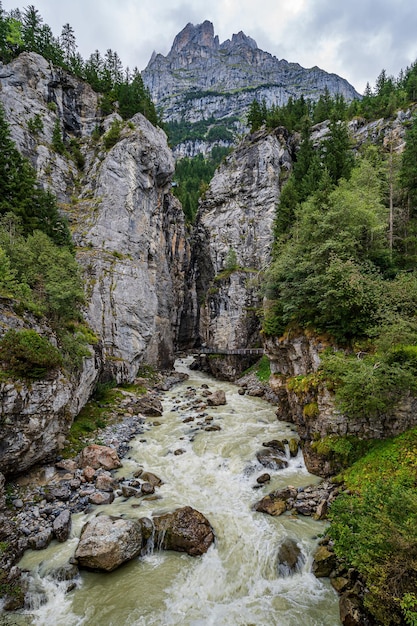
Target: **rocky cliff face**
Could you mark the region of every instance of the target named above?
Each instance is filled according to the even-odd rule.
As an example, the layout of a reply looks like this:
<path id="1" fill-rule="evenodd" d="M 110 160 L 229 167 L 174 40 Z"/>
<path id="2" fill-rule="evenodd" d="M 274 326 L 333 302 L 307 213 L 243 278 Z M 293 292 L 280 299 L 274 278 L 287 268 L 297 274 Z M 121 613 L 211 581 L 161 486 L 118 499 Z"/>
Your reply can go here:
<path id="1" fill-rule="evenodd" d="M 158 106 L 163 107 L 165 120 L 184 120 L 192 122 L 213 117 L 217 119 L 235 117 L 242 119 L 254 98 L 265 101 L 268 106 L 285 104 L 290 96 L 317 99 L 326 87 L 331 94 L 342 94 L 348 101 L 359 96 L 346 80 L 317 68 L 306 69 L 297 64 L 278 59 L 270 54 L 259 49 L 255 41 L 241 32 L 234 34 L 231 40 L 220 43 L 211 22 L 206 21 L 199 25 L 188 24 L 176 37 L 168 56 L 154 53 L 143 75 L 144 81 Z"/>
<path id="2" fill-rule="evenodd" d="M 301 333 L 294 336 L 266 339 L 265 348 L 271 364 L 271 373 L 270 386 L 279 398 L 277 415 L 281 420 L 294 422 L 303 444 L 303 452 L 307 468 L 314 474 L 326 476 L 336 473 L 340 469 L 334 459 L 318 454 L 314 444 L 319 440 L 328 436 L 351 436 L 361 439 L 379 439 L 395 436 L 416 425 L 417 398 L 407 397 L 388 414 L 376 416 L 372 418 L 359 415 L 355 418 L 348 418 L 335 408 L 334 395 L 326 386 L 319 376 L 315 376 L 320 366 L 320 354 L 329 345 L 320 338 Z M 298 376 L 298 384 L 290 384 Z"/>
<path id="3" fill-rule="evenodd" d="M 275 133 L 268 134 L 260 131 L 241 143 L 233 154 L 228 157 L 215 174 L 199 210 L 197 225 L 194 236 L 193 261 L 199 305 L 199 335 L 203 343 L 214 349 L 227 350 L 261 346 L 258 312 L 262 302 L 260 286 L 263 271 L 269 263 L 271 254 L 273 222 L 282 183 L 291 167 L 292 141 L 285 129 L 277 129 Z"/>
<path id="4" fill-rule="evenodd" d="M 19 148 L 34 164 L 41 182 L 57 194 L 61 208 L 68 216 L 79 260 L 86 278 L 86 319 L 99 338 L 96 354 L 85 360 L 83 370 L 78 377 L 70 377 L 59 371 L 52 378 L 28 387 L 24 384 L 3 384 L 1 441 L 2 449 L 0 469 L 8 473 L 22 471 L 30 465 L 56 453 L 75 415 L 86 402 L 98 379 L 116 378 L 119 382 L 133 379 L 141 362 L 164 368 L 172 365 L 183 306 L 186 273 L 190 255 L 182 209 L 170 191 L 174 162 L 163 132 L 155 128 L 139 113 L 127 124 L 122 123 L 119 140 L 108 150 L 102 140 L 93 140 L 92 133 L 98 127 L 109 128 L 115 117 L 104 119 L 100 116 L 97 96 L 90 87 L 63 71 L 54 69 L 39 55 L 25 53 L 7 66 L 0 66 L 0 101 L 4 107 L 14 140 Z M 81 172 L 68 154 L 57 154 L 53 148 L 53 131 L 59 123 L 64 140 L 75 139 L 85 159 L 85 168 Z M 17 318 L 7 313 L 7 303 L 0 303 L 0 311 L 4 313 L 0 333 L 5 333 L 9 327 L 33 327 L 34 321 L 27 318 Z M 43 127 L 35 133 L 31 131 L 31 122 L 37 114 Z M 49 337 L 53 332 L 44 327 L 38 332 Z"/>

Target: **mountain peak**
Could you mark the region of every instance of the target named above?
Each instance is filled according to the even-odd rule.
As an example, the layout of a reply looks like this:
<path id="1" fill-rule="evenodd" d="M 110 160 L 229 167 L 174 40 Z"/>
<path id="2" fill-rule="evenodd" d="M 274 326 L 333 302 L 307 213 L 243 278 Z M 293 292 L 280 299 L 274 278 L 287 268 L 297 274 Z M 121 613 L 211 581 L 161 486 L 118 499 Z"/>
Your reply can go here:
<path id="1" fill-rule="evenodd" d="M 214 36 L 214 29 L 213 24 L 207 20 L 201 24 L 195 25 L 188 23 L 185 27 L 175 38 L 169 55 L 178 54 L 183 50 L 191 45 L 201 47 L 209 48 L 214 50 L 219 47 L 219 40 L 217 36 Z"/>

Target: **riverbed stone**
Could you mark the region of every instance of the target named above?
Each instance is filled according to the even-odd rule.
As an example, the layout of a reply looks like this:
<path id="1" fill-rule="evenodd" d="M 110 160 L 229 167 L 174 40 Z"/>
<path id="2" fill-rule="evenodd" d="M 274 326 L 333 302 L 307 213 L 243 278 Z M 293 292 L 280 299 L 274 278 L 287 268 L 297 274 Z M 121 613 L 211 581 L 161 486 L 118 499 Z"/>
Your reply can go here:
<path id="1" fill-rule="evenodd" d="M 90 495 L 89 494 L 88 499 L 91 504 L 98 505 L 102 505 L 111 504 L 114 500 L 114 492 L 95 491 Z"/>
<path id="2" fill-rule="evenodd" d="M 289 448 L 290 456 L 292 457 L 296 457 L 298 453 L 299 446 L 299 442 L 297 439 L 293 438 L 292 437 L 289 441 Z"/>
<path id="3" fill-rule="evenodd" d="M 263 484 L 270 481 L 271 477 L 270 474 L 266 473 L 261 474 L 256 480 L 258 484 Z"/>
<path id="4" fill-rule="evenodd" d="M 75 557 L 80 567 L 96 570 L 100 570 L 109 572 L 114 570 L 123 563 L 137 557 L 141 550 L 143 541 L 142 532 L 142 526 L 139 521 L 104 515 L 99 515 L 86 523 L 83 527 L 78 545 L 75 552 Z"/>
<path id="5" fill-rule="evenodd" d="M 222 390 L 219 390 L 215 391 L 207 397 L 207 404 L 210 406 L 217 406 L 226 405 L 227 401 L 225 392 Z"/>
<path id="6" fill-rule="evenodd" d="M 71 530 L 71 513 L 68 509 L 64 509 L 55 519 L 53 523 L 53 532 L 57 540 L 61 543 L 65 542 L 68 538 Z"/>
<path id="7" fill-rule="evenodd" d="M 277 559 L 278 567 L 278 571 L 281 576 L 285 576 L 292 575 L 298 571 L 305 559 L 300 548 L 294 539 L 287 537 L 279 547 Z"/>
<path id="8" fill-rule="evenodd" d="M 95 485 L 97 490 L 110 492 L 118 487 L 118 482 L 109 472 L 105 471 L 97 474 Z"/>
<path id="9" fill-rule="evenodd" d="M 270 469 L 277 470 L 285 468 L 288 466 L 288 462 L 279 454 L 277 450 L 270 448 L 266 448 L 263 450 L 261 450 L 256 453 L 256 456 L 260 464 Z"/>
<path id="10" fill-rule="evenodd" d="M 88 466 L 92 467 L 94 469 L 102 468 L 106 470 L 110 470 L 120 468 L 122 465 L 115 449 L 109 447 L 96 444 L 91 444 L 83 449 L 80 454 L 79 459 L 80 467 L 84 468 Z"/>
<path id="11" fill-rule="evenodd" d="M 163 483 L 162 479 L 153 473 L 148 471 L 143 471 L 141 475 L 140 476 L 141 480 L 149 483 L 155 487 L 155 486 L 159 486 Z"/>
<path id="12" fill-rule="evenodd" d="M 288 487 L 274 491 L 265 496 L 253 506 L 254 510 L 268 514 L 272 516 L 278 516 L 285 512 L 288 508 L 287 503 L 290 499 L 295 497 L 297 491 L 292 487 Z"/>
<path id="13" fill-rule="evenodd" d="M 53 538 L 53 532 L 51 526 L 42 530 L 36 534 L 30 536 L 28 540 L 28 544 L 31 549 L 36 550 L 41 550 L 45 548 L 49 545 Z"/>
<path id="14" fill-rule="evenodd" d="M 156 538 L 155 544 L 166 550 L 173 550 L 181 552 L 185 552 L 192 556 L 203 555 L 214 541 L 214 532 L 207 518 L 200 512 L 191 507 L 187 506 L 170 513 L 153 518 Z"/>
<path id="15" fill-rule="evenodd" d="M 286 452 L 285 443 L 282 441 L 277 439 L 262 443 L 263 446 L 267 448 L 271 448 L 281 453 L 285 456 Z"/>

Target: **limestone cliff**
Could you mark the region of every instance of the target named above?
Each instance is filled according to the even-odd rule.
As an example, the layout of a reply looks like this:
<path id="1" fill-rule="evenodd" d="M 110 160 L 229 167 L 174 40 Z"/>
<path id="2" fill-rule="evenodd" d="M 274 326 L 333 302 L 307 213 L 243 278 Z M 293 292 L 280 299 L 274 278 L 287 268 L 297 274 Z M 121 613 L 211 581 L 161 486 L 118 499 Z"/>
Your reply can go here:
<path id="1" fill-rule="evenodd" d="M 282 127 L 273 133 L 259 132 L 245 139 L 218 169 L 200 206 L 194 238 L 193 257 L 197 291 L 199 298 L 199 337 L 207 347 L 223 350 L 257 347 L 261 345 L 259 312 L 262 302 L 260 287 L 263 272 L 269 263 L 273 238 L 273 221 L 282 183 L 291 167 L 291 154 L 293 147 L 290 135 Z"/>
<path id="2" fill-rule="evenodd" d="M 84 360 L 83 370 L 77 376 L 58 371 L 49 379 L 29 386 L 23 381 L 2 384 L 1 471 L 18 472 L 56 453 L 74 417 L 87 400 L 99 379 L 116 378 L 119 382 L 133 379 L 141 362 L 164 368 L 172 365 L 180 325 L 189 252 L 182 209 L 171 193 L 171 178 L 174 168 L 174 161 L 163 131 L 155 128 L 139 113 L 127 125 L 115 114 L 106 119 L 101 116 L 97 94 L 87 85 L 62 70 L 57 70 L 36 53 L 24 53 L 7 66 L 0 65 L 0 98 L 16 145 L 33 163 L 42 184 L 57 194 L 62 211 L 68 216 L 79 261 L 86 277 L 86 297 L 85 318 L 99 339 L 94 355 Z M 12 327 L 34 327 L 35 321 L 27 316 L 20 317 L 8 312 L 7 301 L 0 304 L 1 317 L 0 336 Z M 108 130 L 116 118 L 120 120 L 120 135 L 111 147 L 98 137 L 98 129 Z M 66 149 L 61 155 L 54 149 L 53 132 L 59 126 Z M 76 163 L 71 156 L 70 140 L 75 141 L 84 163 Z M 50 339 L 54 333 L 44 323 L 37 331 Z M 36 116 L 38 121 L 36 132 L 32 123 Z"/>

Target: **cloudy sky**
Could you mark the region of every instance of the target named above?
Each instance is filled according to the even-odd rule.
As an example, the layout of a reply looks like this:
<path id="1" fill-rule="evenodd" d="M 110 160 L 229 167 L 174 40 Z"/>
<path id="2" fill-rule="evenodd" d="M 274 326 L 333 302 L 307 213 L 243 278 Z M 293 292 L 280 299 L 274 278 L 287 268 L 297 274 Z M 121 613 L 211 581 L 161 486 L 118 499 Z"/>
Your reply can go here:
<path id="1" fill-rule="evenodd" d="M 382 68 L 396 77 L 401 69 L 406 67 L 417 59 L 417 9 L 414 0 L 93 0 L 30 0 L 24 4 L 10 0 L 3 0 L 3 9 L 24 8 L 33 3 L 56 36 L 60 34 L 63 24 L 70 23 L 76 34 L 79 52 L 85 59 L 97 48 L 104 54 L 108 47 L 118 52 L 124 66 L 145 68 L 154 50 L 166 56 L 176 35 L 189 22 L 197 25 L 207 19 L 213 22 L 215 31 L 221 42 L 240 31 L 255 39 L 260 48 L 276 56 L 309 68 L 316 65 L 329 72 L 334 72 L 350 81 L 359 92 L 363 93 L 367 81 L 373 86 Z"/>

